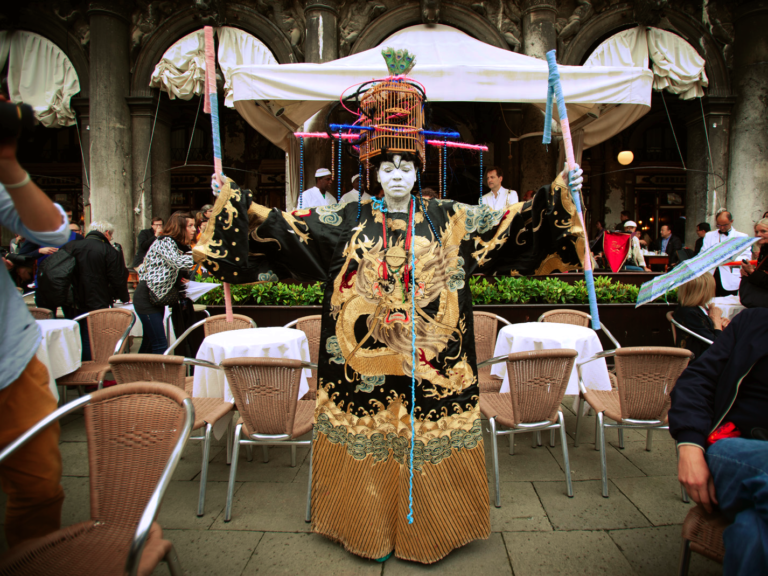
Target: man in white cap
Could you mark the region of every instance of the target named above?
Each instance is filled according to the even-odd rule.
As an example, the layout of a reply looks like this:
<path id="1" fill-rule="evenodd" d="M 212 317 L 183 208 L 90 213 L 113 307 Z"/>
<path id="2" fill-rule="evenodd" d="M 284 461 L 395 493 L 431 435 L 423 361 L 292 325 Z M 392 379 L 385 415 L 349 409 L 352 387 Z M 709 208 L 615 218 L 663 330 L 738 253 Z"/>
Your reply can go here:
<path id="1" fill-rule="evenodd" d="M 300 203 L 300 208 L 311 208 L 319 206 L 323 206 L 336 203 L 336 198 L 330 193 L 332 180 L 332 175 L 329 169 L 325 168 L 320 168 L 315 171 L 316 185 L 304 191 L 301 196 Z"/>
<path id="2" fill-rule="evenodd" d="M 631 235 L 630 247 L 628 257 L 627 256 L 625 267 L 627 271 L 634 271 L 641 272 L 643 271 L 650 272 L 650 268 L 647 267 L 643 256 L 639 241 L 635 233 L 638 224 L 631 220 L 624 221 L 624 232 Z"/>
<path id="3" fill-rule="evenodd" d="M 360 199 L 360 201 L 370 200 L 372 198 L 366 191 L 362 195 L 362 200 L 360 197 L 359 191 L 357 190 L 356 185 L 359 178 L 359 174 L 354 174 L 351 179 L 352 189 L 341 197 L 340 203 L 356 202 Z"/>

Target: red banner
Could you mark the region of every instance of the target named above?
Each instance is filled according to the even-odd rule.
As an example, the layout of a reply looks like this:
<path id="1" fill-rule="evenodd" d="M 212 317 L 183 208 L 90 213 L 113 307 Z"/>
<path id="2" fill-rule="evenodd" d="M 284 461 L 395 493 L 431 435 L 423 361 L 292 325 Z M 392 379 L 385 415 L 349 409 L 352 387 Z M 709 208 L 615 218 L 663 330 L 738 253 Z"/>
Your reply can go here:
<path id="1" fill-rule="evenodd" d="M 632 235 L 624 233 L 605 231 L 603 239 L 604 255 L 611 270 L 615 273 L 619 271 L 627 258 L 630 248 Z"/>

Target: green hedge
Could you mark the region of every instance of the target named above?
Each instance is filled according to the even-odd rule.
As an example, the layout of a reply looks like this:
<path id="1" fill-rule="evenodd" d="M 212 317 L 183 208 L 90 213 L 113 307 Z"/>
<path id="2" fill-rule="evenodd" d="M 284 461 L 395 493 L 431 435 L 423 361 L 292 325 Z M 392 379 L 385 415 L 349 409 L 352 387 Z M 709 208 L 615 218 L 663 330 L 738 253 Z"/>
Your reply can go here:
<path id="1" fill-rule="evenodd" d="M 571 284 L 555 278 L 501 277 L 490 278 L 474 276 L 470 278 L 469 285 L 475 305 L 500 304 L 587 304 L 588 300 L 585 280 L 580 280 Z M 318 305 L 322 303 L 323 293 L 323 285 L 319 282 L 311 285 L 272 283 L 249 285 L 231 285 L 233 303 L 237 305 L 272 305 L 291 306 Z M 598 303 L 636 303 L 639 287 L 612 281 L 608 276 L 595 277 L 596 294 Z M 211 291 L 199 299 L 198 303 L 210 305 L 223 305 L 223 290 L 219 288 Z M 667 296 L 667 302 L 676 302 L 676 291 L 671 291 Z M 198 276 L 197 281 L 208 282 L 219 282 L 213 278 L 203 279 Z"/>

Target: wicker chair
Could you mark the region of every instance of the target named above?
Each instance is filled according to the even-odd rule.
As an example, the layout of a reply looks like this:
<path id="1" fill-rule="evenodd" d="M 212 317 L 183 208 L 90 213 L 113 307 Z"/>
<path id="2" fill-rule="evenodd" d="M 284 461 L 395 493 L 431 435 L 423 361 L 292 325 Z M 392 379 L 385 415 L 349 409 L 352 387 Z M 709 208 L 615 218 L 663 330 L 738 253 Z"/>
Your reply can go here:
<path id="1" fill-rule="evenodd" d="M 310 361 L 314 364 L 318 365 L 319 359 L 321 324 L 321 315 L 311 315 L 294 320 L 283 326 L 286 328 L 295 328 L 304 332 L 308 340 L 310 356 Z M 309 390 L 301 400 L 315 400 L 317 391 L 317 371 L 313 370 L 313 376 L 307 379 Z"/>
<path id="2" fill-rule="evenodd" d="M 110 357 L 109 362 L 114 376 L 120 385 L 138 381 L 162 382 L 173 385 L 187 392 L 192 397 L 192 378 L 185 376 L 187 366 L 197 365 L 220 370 L 219 366 L 200 360 L 186 359 L 179 356 L 144 354 L 125 354 Z M 219 398 L 192 398 L 195 411 L 195 419 L 192 430 L 204 429 L 203 436 L 191 436 L 190 440 L 203 441 L 203 451 L 197 516 L 204 516 L 204 510 L 212 430 L 218 421 L 229 416 L 231 421 L 234 405 Z M 230 452 L 229 445 L 231 434 L 228 433 L 228 457 Z"/>
<path id="3" fill-rule="evenodd" d="M 83 362 L 79 369 L 58 379 L 57 386 L 75 386 L 98 385 L 98 389 L 102 389 L 104 377 L 110 369 L 109 358 L 114 355 L 121 354 L 127 347 L 128 337 L 137 317 L 130 310 L 120 309 L 104 309 L 85 313 L 74 320 L 88 319 L 88 330 L 90 341 L 92 360 Z M 64 399 L 65 394 L 59 394 Z"/>
<path id="4" fill-rule="evenodd" d="M 566 390 L 577 354 L 574 349 L 558 349 L 514 353 L 487 361 L 486 366 L 506 360 L 510 384 L 510 393 L 486 393 L 480 395 L 480 411 L 488 418 L 490 426 L 495 479 L 495 506 L 501 508 L 497 436 L 509 435 L 509 454 L 514 455 L 514 435 L 523 432 L 540 432 L 544 430 L 560 430 L 566 480 L 567 496 L 573 497 L 567 441 L 564 419 L 560 406 Z M 509 429 L 497 430 L 497 422 Z"/>
<path id="5" fill-rule="evenodd" d="M 490 313 L 477 311 L 473 313 L 476 360 L 479 364 L 492 358 L 495 350 L 499 320 L 506 325 L 510 324 L 507 320 L 497 315 Z M 490 375 L 491 365 L 488 364 L 478 368 L 478 382 L 480 393 L 497 393 L 500 389 L 503 379 Z"/>
<path id="6" fill-rule="evenodd" d="M 238 314 L 233 314 L 233 322 L 227 322 L 225 314 L 208 317 L 194 324 L 183 333 L 163 354 L 170 355 L 177 346 L 191 333 L 200 326 L 203 326 L 205 338 L 214 334 L 228 331 L 255 328 L 257 327 L 255 322 L 250 318 L 246 316 Z"/>
<path id="7" fill-rule="evenodd" d="M 28 307 L 28 310 L 35 320 L 47 320 L 55 318 L 52 310 L 45 308 L 32 307 Z"/>
<path id="8" fill-rule="evenodd" d="M 680 576 L 687 576 L 689 571 L 691 552 L 696 552 L 710 559 L 722 564 L 725 556 L 725 549 L 723 539 L 723 532 L 731 523 L 718 511 L 709 514 L 699 504 L 690 509 L 683 524 L 682 531 L 683 542 L 682 547 L 679 571 Z"/>
<path id="9" fill-rule="evenodd" d="M 316 365 L 297 360 L 270 358 L 232 358 L 222 362 L 237 407 L 241 416 L 237 423 L 233 437 L 232 460 L 224 521 L 230 522 L 240 444 L 265 446 L 282 444 L 292 445 L 291 466 L 296 467 L 296 445 L 310 446 L 310 463 L 306 518 L 307 523 L 311 518 L 312 452 L 312 439 L 296 440 L 301 436 L 312 430 L 315 405 L 314 401 L 297 399 L 302 368 L 316 368 Z M 252 459 L 249 450 L 247 459 Z"/>
<path id="10" fill-rule="evenodd" d="M 676 321 L 673 317 L 673 311 L 667 312 L 666 317 L 670 324 L 674 343 L 677 347 L 677 329 L 690 336 L 695 338 L 708 345 L 712 345 L 714 342 L 690 330 Z M 683 340 L 680 347 L 685 348 L 685 341 Z"/>
<path id="11" fill-rule="evenodd" d="M 633 347 L 602 352 L 577 365 L 579 377 L 579 395 L 576 408 L 577 422 L 574 446 L 578 446 L 582 413 L 581 404 L 582 398 L 595 410 L 597 417 L 596 449 L 601 452 L 602 495 L 608 498 L 607 470 L 605 444 L 605 428 L 631 428 L 648 430 L 646 445 L 646 450 L 651 450 L 652 441 L 651 430 L 668 430 L 667 414 L 670 403 L 670 394 L 678 378 L 693 356 L 688 350 L 664 347 Z M 602 391 L 586 388 L 582 378 L 582 366 L 597 359 L 614 356 L 617 374 L 617 390 Z M 605 416 L 616 423 L 610 424 L 605 422 Z M 623 437 L 619 435 L 620 448 L 623 448 Z"/>
<path id="12" fill-rule="evenodd" d="M 140 382 L 134 384 L 112 387 L 86 395 L 60 408 L 37 424 L 0 453 L 0 462 L 44 428 L 61 417 L 85 406 L 85 421 L 88 438 L 91 519 L 23 543 L 9 551 L 0 562 L 0 575 L 121 575 L 151 574 L 160 561 L 168 562 L 171 574 L 180 576 L 182 571 L 172 543 L 162 538 L 162 529 L 154 520 L 190 432 L 195 417 L 192 403 L 183 391 L 168 385 Z"/>
<path id="13" fill-rule="evenodd" d="M 538 322 L 547 322 L 576 325 L 578 326 L 589 327 L 592 319 L 591 315 L 580 311 L 565 309 L 556 309 L 544 313 L 538 318 Z M 611 341 L 617 349 L 622 347 L 605 325 L 601 320 L 600 328 Z"/>

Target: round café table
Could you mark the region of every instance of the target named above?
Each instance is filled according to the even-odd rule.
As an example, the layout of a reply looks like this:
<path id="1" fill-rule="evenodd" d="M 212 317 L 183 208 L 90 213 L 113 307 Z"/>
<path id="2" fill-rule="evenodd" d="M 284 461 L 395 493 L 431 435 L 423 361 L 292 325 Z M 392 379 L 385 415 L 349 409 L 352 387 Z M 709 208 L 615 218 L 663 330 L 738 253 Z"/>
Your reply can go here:
<path id="1" fill-rule="evenodd" d="M 731 295 L 729 296 L 713 298 L 712 303 L 722 311 L 722 318 L 731 320 L 742 311 L 746 309 L 740 302 L 738 295 Z"/>
<path id="2" fill-rule="evenodd" d="M 49 385 L 57 401 L 59 396 L 55 380 L 75 371 L 81 366 L 82 344 L 79 324 L 73 320 L 62 319 L 36 320 L 42 334 L 42 340 L 36 354 L 37 358 L 47 367 L 49 376 Z"/>
<path id="3" fill-rule="evenodd" d="M 302 331 L 289 328 L 271 327 L 245 329 L 222 332 L 205 338 L 198 351 L 196 358 L 218 364 L 227 358 L 250 357 L 283 358 L 311 362 L 307 337 Z M 194 371 L 193 397 L 223 398 L 226 402 L 235 402 L 223 371 L 197 366 Z M 299 399 L 309 390 L 306 378 L 311 377 L 311 370 L 306 369 L 302 371 L 299 393 Z"/>
<path id="4" fill-rule="evenodd" d="M 578 353 L 565 395 L 578 395 L 578 375 L 576 364 L 584 362 L 603 349 L 596 332 L 589 328 L 575 325 L 545 322 L 531 322 L 504 326 L 498 334 L 494 356 L 500 356 L 523 351 L 558 349 L 574 349 Z M 583 373 L 585 385 L 589 388 L 600 390 L 612 390 L 605 359 L 599 359 L 584 366 Z M 509 392 L 509 382 L 506 362 L 501 362 L 492 366 L 491 375 L 503 378 L 500 393 Z"/>

